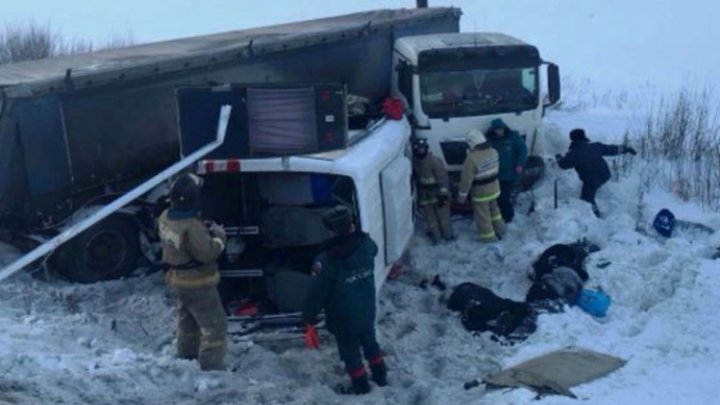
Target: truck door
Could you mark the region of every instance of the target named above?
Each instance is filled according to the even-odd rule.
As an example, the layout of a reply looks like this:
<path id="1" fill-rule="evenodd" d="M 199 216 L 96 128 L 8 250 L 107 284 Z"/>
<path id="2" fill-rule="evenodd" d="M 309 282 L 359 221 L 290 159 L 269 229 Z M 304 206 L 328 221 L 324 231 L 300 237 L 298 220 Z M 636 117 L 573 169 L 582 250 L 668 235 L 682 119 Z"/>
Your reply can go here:
<path id="1" fill-rule="evenodd" d="M 385 249 L 385 264 L 390 265 L 399 260 L 403 254 L 413 233 L 413 204 L 411 192 L 411 162 L 404 156 L 398 156 L 380 173 L 380 181 L 384 222 Z"/>

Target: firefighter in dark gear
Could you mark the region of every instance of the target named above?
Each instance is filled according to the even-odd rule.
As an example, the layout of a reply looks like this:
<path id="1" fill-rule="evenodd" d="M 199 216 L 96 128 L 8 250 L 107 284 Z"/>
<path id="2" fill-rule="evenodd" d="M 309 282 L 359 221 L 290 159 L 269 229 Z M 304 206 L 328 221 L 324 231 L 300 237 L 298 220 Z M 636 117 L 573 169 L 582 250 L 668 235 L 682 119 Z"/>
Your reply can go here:
<path id="1" fill-rule="evenodd" d="M 185 359 L 197 359 L 202 370 L 222 370 L 226 347 L 227 318 L 217 288 L 220 279 L 216 261 L 224 249 L 227 235 L 221 226 L 214 224 L 208 227 L 201 221 L 199 209 L 199 195 L 203 180 L 194 174 L 183 174 L 172 183 L 170 194 L 171 206 L 159 218 L 159 232 L 163 249 L 162 259 L 167 269 L 166 281 L 177 296 L 178 321 L 177 334 L 177 357 Z"/>
<path id="2" fill-rule="evenodd" d="M 574 168 L 583 184 L 581 194 L 581 199 L 591 204 L 594 214 L 600 218 L 600 213 L 595 200 L 596 191 L 609 180 L 611 176 L 609 166 L 602 156 L 612 156 L 622 154 L 628 154 L 635 155 L 636 151 L 631 147 L 620 145 L 608 145 L 598 142 L 590 142 L 586 136 L 584 130 L 580 128 L 571 130 L 570 135 L 571 143 L 566 156 L 556 155 L 558 166 L 563 169 L 569 169 Z"/>
<path id="3" fill-rule="evenodd" d="M 324 309 L 327 329 L 335 336 L 339 354 L 351 379 L 352 385 L 349 392 L 358 394 L 368 393 L 370 389 L 367 373 L 361 355 L 361 349 L 370 366 L 373 381 L 380 386 L 387 385 L 387 369 L 375 333 L 376 299 L 374 263 L 378 248 L 374 241 L 365 233 L 355 230 L 350 211 L 345 206 L 338 206 L 323 214 L 323 222 L 329 233 L 330 239 L 326 241 L 313 267 L 313 276 L 309 290 L 303 316 L 309 335 L 313 335 L 317 315 Z M 305 340 L 317 342 L 316 337 Z"/>
<path id="4" fill-rule="evenodd" d="M 428 228 L 428 232 L 435 245 L 443 238 L 448 241 L 455 239 L 450 218 L 450 206 L 449 201 L 450 195 L 448 174 L 441 159 L 432 155 L 429 151 L 427 140 L 423 138 L 418 138 L 413 143 L 413 172 L 417 187 L 418 195 L 417 200 L 420 210 Z"/>
<path id="5" fill-rule="evenodd" d="M 493 148 L 498 152 L 499 158 L 499 172 L 498 177 L 500 188 L 500 196 L 498 199 L 498 205 L 505 223 L 511 222 L 514 216 L 514 211 L 512 203 L 512 193 L 524 168 L 527 158 L 527 148 L 524 141 L 517 132 L 512 130 L 505 124 L 503 120 L 498 118 L 493 120 L 487 134 L 487 138 Z"/>
<path id="6" fill-rule="evenodd" d="M 478 229 L 480 240 L 487 243 L 499 240 L 504 232 L 505 225 L 497 204 L 497 200 L 500 194 L 499 181 L 498 183 L 499 160 L 497 151 L 491 147 L 480 130 L 474 129 L 468 132 L 466 139 L 469 149 L 468 155 L 464 161 L 458 193 L 458 203 L 464 204 L 469 194 L 471 195 L 475 223 Z"/>

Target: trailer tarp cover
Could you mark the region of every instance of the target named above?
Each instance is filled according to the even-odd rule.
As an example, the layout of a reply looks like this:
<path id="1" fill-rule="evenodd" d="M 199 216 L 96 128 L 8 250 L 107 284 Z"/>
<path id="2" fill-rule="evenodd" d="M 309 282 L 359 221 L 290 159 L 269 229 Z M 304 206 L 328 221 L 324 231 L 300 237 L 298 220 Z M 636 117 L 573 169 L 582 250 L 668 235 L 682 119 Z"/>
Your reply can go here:
<path id="1" fill-rule="evenodd" d="M 457 31 L 461 11 L 455 8 L 426 8 L 420 9 L 377 10 L 321 19 L 186 38 L 42 60 L 5 65 L 0 68 L 0 87 L 21 85 L 25 90 L 29 89 L 34 93 L 53 87 L 57 88 L 72 80 L 74 88 L 101 84 L 105 82 L 147 77 L 187 69 L 220 65 L 257 56 L 339 41 L 355 36 L 361 36 L 375 30 L 393 28 L 397 34 L 412 35 L 412 26 L 417 23 L 427 24 L 428 20 L 437 20 L 448 32 Z"/>

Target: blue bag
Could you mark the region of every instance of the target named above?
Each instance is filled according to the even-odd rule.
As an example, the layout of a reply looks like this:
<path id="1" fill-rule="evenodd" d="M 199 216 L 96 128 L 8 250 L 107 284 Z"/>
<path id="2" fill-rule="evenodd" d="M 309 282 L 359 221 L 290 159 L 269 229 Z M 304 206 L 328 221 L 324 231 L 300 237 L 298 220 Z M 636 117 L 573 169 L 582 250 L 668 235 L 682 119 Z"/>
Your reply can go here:
<path id="1" fill-rule="evenodd" d="M 577 300 L 576 305 L 585 312 L 596 317 L 604 317 L 606 315 L 611 303 L 611 298 L 601 289 L 583 289 L 580 293 Z"/>
<path id="2" fill-rule="evenodd" d="M 653 226 L 657 232 L 663 236 L 670 238 L 675 225 L 675 216 L 670 210 L 666 209 L 661 209 L 655 217 L 653 222 Z"/>

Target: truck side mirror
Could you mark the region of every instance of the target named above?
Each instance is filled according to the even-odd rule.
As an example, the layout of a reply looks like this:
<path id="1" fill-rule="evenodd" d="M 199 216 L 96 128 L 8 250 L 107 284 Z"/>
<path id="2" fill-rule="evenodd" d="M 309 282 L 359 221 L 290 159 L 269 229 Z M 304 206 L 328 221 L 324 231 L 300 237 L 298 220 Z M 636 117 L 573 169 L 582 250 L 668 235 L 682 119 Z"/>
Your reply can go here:
<path id="1" fill-rule="evenodd" d="M 558 65 L 552 63 L 548 63 L 547 71 L 548 89 L 548 103 L 544 107 L 551 106 L 555 104 L 560 100 L 561 94 L 560 78 L 559 69 Z"/>

